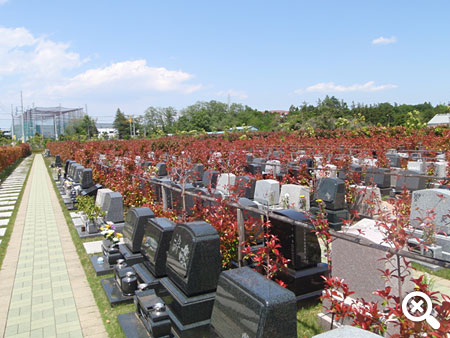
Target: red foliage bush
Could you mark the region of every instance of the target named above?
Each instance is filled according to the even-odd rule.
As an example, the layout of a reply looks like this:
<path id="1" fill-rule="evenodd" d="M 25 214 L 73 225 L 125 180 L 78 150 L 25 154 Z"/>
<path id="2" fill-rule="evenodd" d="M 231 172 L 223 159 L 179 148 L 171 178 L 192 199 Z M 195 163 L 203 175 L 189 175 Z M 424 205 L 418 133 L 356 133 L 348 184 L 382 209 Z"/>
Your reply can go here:
<path id="1" fill-rule="evenodd" d="M 29 144 L 24 143 L 26 144 L 21 144 L 17 146 L 1 146 L 0 149 L 0 172 L 1 172 L 6 168 L 15 162 L 19 159 L 23 157 L 28 156 L 31 152 Z"/>

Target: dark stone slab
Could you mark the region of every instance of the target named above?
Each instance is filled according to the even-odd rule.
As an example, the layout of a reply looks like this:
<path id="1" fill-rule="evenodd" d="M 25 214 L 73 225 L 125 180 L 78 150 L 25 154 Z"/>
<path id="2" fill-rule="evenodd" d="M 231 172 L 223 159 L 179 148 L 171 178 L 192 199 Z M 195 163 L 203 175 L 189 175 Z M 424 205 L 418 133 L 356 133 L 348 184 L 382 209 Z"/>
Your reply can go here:
<path id="1" fill-rule="evenodd" d="M 147 338 L 151 336 L 140 320 L 139 320 L 134 312 L 130 313 L 122 314 L 117 317 L 120 326 L 124 334 L 128 338 Z"/>
<path id="2" fill-rule="evenodd" d="M 168 175 L 166 163 L 162 162 L 161 162 L 157 164 L 156 167 L 157 170 L 156 175 L 161 177 L 162 176 L 166 176 Z"/>
<path id="3" fill-rule="evenodd" d="M 96 184 L 87 189 L 83 189 L 80 193 L 80 195 L 85 196 L 93 196 L 95 200 L 98 190 L 103 188 L 103 186 L 99 184 Z"/>
<path id="4" fill-rule="evenodd" d="M 144 207 L 140 208 L 131 208 L 127 213 L 125 225 L 123 229 L 123 235 L 124 242 L 132 253 L 138 253 L 140 250 L 145 228 L 147 226 L 150 219 L 155 217 L 154 213 L 148 208 Z"/>
<path id="5" fill-rule="evenodd" d="M 61 158 L 60 155 L 56 155 L 55 158 L 55 166 L 59 168 L 63 167 L 62 166 Z"/>
<path id="6" fill-rule="evenodd" d="M 141 246 L 141 251 L 145 258 L 144 263 L 151 272 L 157 277 L 161 277 L 166 276 L 166 266 L 167 254 L 176 223 L 167 218 L 159 217 L 157 218 L 153 218 L 149 220 L 149 225 L 145 227 L 144 234 Z"/>
<path id="7" fill-rule="evenodd" d="M 187 325 L 196 323 L 210 319 L 214 303 L 215 292 L 211 292 L 190 297 L 186 296 L 184 292 L 175 285 L 169 278 L 166 277 L 161 279 L 161 285 L 168 293 L 161 297 L 165 303 L 181 324 Z"/>
<path id="8" fill-rule="evenodd" d="M 401 166 L 401 158 L 399 154 L 397 153 L 390 153 L 386 154 L 387 161 L 388 159 L 390 167 L 400 168 Z"/>
<path id="9" fill-rule="evenodd" d="M 249 199 L 253 199 L 255 191 L 256 179 L 252 177 L 246 176 L 238 176 L 240 177 L 236 177 L 236 193 L 238 197 L 244 197 Z"/>
<path id="10" fill-rule="evenodd" d="M 125 296 L 122 292 L 120 288 L 118 286 L 114 277 L 110 277 L 112 278 L 101 279 L 101 284 L 104 290 L 109 302 L 111 306 L 114 306 L 122 304 L 132 303 L 133 301 L 133 296 Z"/>
<path id="11" fill-rule="evenodd" d="M 322 178 L 318 181 L 316 190 L 314 194 L 314 200 L 310 202 L 313 205 L 317 205 L 316 199 L 321 199 L 325 203 L 325 207 L 330 210 L 337 210 L 346 208 L 345 195 L 345 182 L 338 178 Z"/>
<path id="12" fill-rule="evenodd" d="M 166 268 L 168 277 L 188 296 L 214 291 L 216 289 L 218 277 L 221 269 L 220 248 L 219 236 L 215 228 L 203 221 L 178 224 L 173 234 L 167 258 L 167 264 Z"/>
<path id="13" fill-rule="evenodd" d="M 389 188 L 390 186 L 390 175 L 388 175 L 390 171 L 388 168 L 368 168 L 365 175 L 364 179 L 366 183 L 367 184 L 374 183 L 380 188 Z"/>
<path id="14" fill-rule="evenodd" d="M 183 203 L 182 192 L 174 191 L 172 191 L 172 203 L 173 203 L 172 207 L 179 211 L 183 210 Z M 190 195 L 185 195 L 185 210 L 187 215 L 190 216 L 193 214 L 195 204 L 194 197 Z M 184 186 L 184 190 L 186 191 L 193 192 L 196 188 L 190 183 L 186 183 Z M 181 184 L 174 184 L 174 187 L 179 189 L 183 189 L 183 185 Z"/>
<path id="15" fill-rule="evenodd" d="M 407 177 L 403 175 L 420 175 L 420 172 L 413 170 L 406 170 L 398 176 L 395 189 L 399 191 L 402 191 L 404 187 L 405 188 L 411 191 L 422 190 L 426 188 L 426 181 L 427 181 L 426 177 Z"/>
<path id="16" fill-rule="evenodd" d="M 272 225 L 271 230 L 273 234 L 277 236 L 280 241 L 281 246 L 280 251 L 284 257 L 291 260 L 288 264 L 289 267 L 295 270 L 300 270 L 306 268 L 314 267 L 321 262 L 321 249 L 317 237 L 312 231 L 301 226 L 295 225 L 275 219 L 270 219 Z M 274 213 L 275 214 L 287 217 L 293 220 L 311 224 L 309 217 L 306 213 L 297 211 L 292 209 L 275 210 Z"/>
<path id="17" fill-rule="evenodd" d="M 97 276 L 100 276 L 112 273 L 113 272 L 113 268 L 114 266 L 109 264 L 106 257 L 102 255 L 95 255 L 90 257 L 90 260 L 93 267 L 95 271 Z M 98 260 L 99 256 L 103 258 L 103 262 L 99 262 Z"/>
<path id="18" fill-rule="evenodd" d="M 297 337 L 296 298 L 293 293 L 249 268 L 246 267 L 222 272 L 220 276 L 211 319 L 211 326 L 220 337 L 280 337 L 293 338 Z"/>
<path id="19" fill-rule="evenodd" d="M 93 180 L 92 173 L 92 169 L 86 169 L 86 168 L 82 170 L 80 178 L 80 184 L 82 189 L 87 189 L 93 186 L 94 185 Z"/>
<path id="20" fill-rule="evenodd" d="M 171 336 L 171 321 L 166 307 L 161 298 L 158 297 L 153 290 L 145 290 L 143 291 L 138 291 L 135 298 L 136 310 L 136 315 L 152 337 L 167 337 Z"/>
<path id="21" fill-rule="evenodd" d="M 80 166 L 77 166 L 74 173 L 74 177 L 73 178 L 74 182 L 79 184 L 81 181 L 82 174 L 84 169 L 85 169 L 82 165 L 78 165 Z"/>
<path id="22" fill-rule="evenodd" d="M 202 181 L 204 186 L 208 188 L 209 186 L 211 189 L 215 189 L 217 184 L 217 180 L 219 173 L 218 171 L 214 170 L 208 170 L 203 172 Z"/>

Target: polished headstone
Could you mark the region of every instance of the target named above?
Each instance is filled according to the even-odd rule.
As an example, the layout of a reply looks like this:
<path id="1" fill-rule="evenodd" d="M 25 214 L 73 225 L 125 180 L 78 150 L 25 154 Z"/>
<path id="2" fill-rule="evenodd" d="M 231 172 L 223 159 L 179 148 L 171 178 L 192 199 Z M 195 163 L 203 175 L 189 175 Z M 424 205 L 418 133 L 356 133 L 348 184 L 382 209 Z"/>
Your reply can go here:
<path id="1" fill-rule="evenodd" d="M 293 293 L 248 267 L 247 267 L 222 272 L 219 279 L 211 320 L 211 325 L 216 333 L 222 338 L 247 337 L 280 337 L 293 338 L 297 337 L 296 298 Z"/>
<path id="2" fill-rule="evenodd" d="M 101 189 L 100 188 L 97 192 L 96 200 L 95 201 L 95 205 L 99 207 L 103 207 L 101 206 L 104 205 L 104 200 L 107 193 L 111 193 L 112 191 L 112 190 L 105 188 Z"/>
<path id="3" fill-rule="evenodd" d="M 288 209 L 293 209 L 299 211 L 308 211 L 310 208 L 310 191 L 309 187 L 305 186 L 298 185 L 292 184 L 285 184 L 281 186 L 281 188 L 279 204 L 281 208 Z"/>
<path id="4" fill-rule="evenodd" d="M 208 170 L 203 172 L 202 182 L 205 187 L 215 189 L 217 184 L 217 179 L 219 175 L 219 171 L 213 170 Z"/>
<path id="5" fill-rule="evenodd" d="M 366 170 L 366 174 L 364 178 L 367 185 L 373 182 L 375 184 L 380 188 L 389 188 L 390 186 L 390 182 L 389 169 L 387 168 L 369 168 Z"/>
<path id="6" fill-rule="evenodd" d="M 400 173 L 398 178 L 397 179 L 395 190 L 400 191 L 405 188 L 412 191 L 421 190 L 426 188 L 426 182 L 427 180 L 425 176 L 418 177 L 420 176 L 417 176 L 422 174 L 418 171 L 410 170 L 406 170 L 401 173 Z M 412 176 L 406 176 L 408 175 L 414 175 Z"/>
<path id="7" fill-rule="evenodd" d="M 150 219 L 154 218 L 154 214 L 149 208 L 145 207 L 139 208 L 131 208 L 127 213 L 125 225 L 123 231 L 123 236 L 125 245 L 127 246 L 132 253 L 138 253 L 140 250 L 142 241 L 144 234 L 145 228 L 148 224 Z"/>
<path id="8" fill-rule="evenodd" d="M 322 178 L 318 181 L 316 190 L 314 194 L 314 202 L 319 199 L 325 202 L 326 209 L 337 210 L 346 208 L 345 195 L 345 182 L 338 178 Z"/>
<path id="9" fill-rule="evenodd" d="M 188 296 L 193 296 L 198 294 L 210 292 L 216 289 L 218 277 L 221 265 L 219 236 L 216 229 L 205 222 L 200 221 L 180 224 L 175 228 L 170 245 L 167 258 L 167 274 L 170 280 L 184 293 Z"/>
<path id="10" fill-rule="evenodd" d="M 256 182 L 256 179 L 252 177 L 246 176 L 238 176 L 235 181 L 236 185 L 236 195 L 239 197 L 244 197 L 249 199 L 253 199 L 254 198 L 254 194 Z"/>

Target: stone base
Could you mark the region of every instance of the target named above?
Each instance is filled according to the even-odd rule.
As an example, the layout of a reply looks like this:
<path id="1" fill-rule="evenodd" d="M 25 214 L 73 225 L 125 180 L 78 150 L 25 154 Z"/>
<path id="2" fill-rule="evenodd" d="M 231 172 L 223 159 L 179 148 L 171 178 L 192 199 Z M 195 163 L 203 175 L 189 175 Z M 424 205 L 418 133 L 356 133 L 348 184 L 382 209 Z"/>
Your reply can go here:
<path id="1" fill-rule="evenodd" d="M 190 330 L 191 327 L 203 327 L 204 323 L 209 323 L 211 316 L 214 303 L 215 292 L 188 297 L 171 281 L 166 277 L 161 279 L 161 288 L 168 292 L 166 293 L 168 294 L 160 296 L 167 306 L 167 308 L 172 313 L 169 313 L 172 322 L 175 323 L 179 331 Z"/>
<path id="2" fill-rule="evenodd" d="M 287 289 L 291 290 L 296 296 L 298 306 L 305 302 L 317 299 L 320 297 L 324 288 L 324 281 L 321 276 L 327 276 L 329 271 L 328 269 L 328 265 L 324 263 L 320 263 L 315 267 L 297 271 L 289 269 L 287 273 L 281 274 L 277 277 L 287 284 Z"/>
<path id="3" fill-rule="evenodd" d="M 146 338 L 150 337 L 150 336 L 146 329 L 140 320 L 139 320 L 134 312 L 130 313 L 122 314 L 117 317 L 120 326 L 126 338 Z"/>
<path id="4" fill-rule="evenodd" d="M 342 219 L 346 220 L 349 219 L 350 215 L 348 210 L 346 209 L 334 210 L 324 209 L 327 213 L 327 219 L 329 222 L 331 228 L 337 231 L 341 230 L 343 223 Z M 312 214 L 316 214 L 320 211 L 318 207 L 312 207 L 311 206 L 310 211 Z"/>
<path id="5" fill-rule="evenodd" d="M 392 191 L 392 188 L 388 187 L 390 188 L 380 188 L 380 192 L 381 196 L 389 196 L 391 191 Z"/>
<path id="6" fill-rule="evenodd" d="M 95 237 L 102 236 L 101 232 L 91 233 L 85 230 L 86 231 L 82 231 L 83 227 L 76 227 L 77 232 L 79 236 L 81 239 L 86 238 L 90 238 Z"/>
<path id="7" fill-rule="evenodd" d="M 191 338 L 210 337 L 210 319 L 185 325 L 182 324 L 169 308 L 166 309 L 169 315 L 172 326 L 171 332 L 174 337 L 185 338 Z"/>
<path id="8" fill-rule="evenodd" d="M 102 255 L 94 255 L 96 256 L 91 256 L 90 259 L 92 265 L 95 271 L 97 276 L 100 276 L 112 273 L 113 271 L 114 266 L 109 264 L 106 257 Z M 98 262 L 98 257 L 103 257 L 103 262 Z"/>
<path id="9" fill-rule="evenodd" d="M 132 303 L 133 301 L 133 297 L 135 296 L 127 296 L 122 293 L 122 291 L 117 284 L 114 277 L 109 278 L 103 279 L 102 278 L 101 283 L 109 302 L 111 306 L 115 306 L 121 304 Z"/>

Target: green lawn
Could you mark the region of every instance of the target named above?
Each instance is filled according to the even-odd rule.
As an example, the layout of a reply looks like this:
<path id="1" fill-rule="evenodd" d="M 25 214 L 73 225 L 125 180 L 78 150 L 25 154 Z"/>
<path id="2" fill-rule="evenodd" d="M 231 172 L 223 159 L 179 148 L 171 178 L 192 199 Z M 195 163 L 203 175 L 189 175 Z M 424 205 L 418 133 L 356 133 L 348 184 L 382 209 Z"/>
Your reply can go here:
<path id="1" fill-rule="evenodd" d="M 443 269 L 436 271 L 434 271 L 419 264 L 414 262 L 412 262 L 412 266 L 418 270 L 419 271 L 428 273 L 432 275 L 440 277 L 446 279 L 450 280 L 450 269 Z"/>

